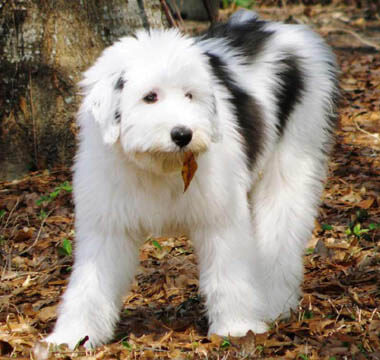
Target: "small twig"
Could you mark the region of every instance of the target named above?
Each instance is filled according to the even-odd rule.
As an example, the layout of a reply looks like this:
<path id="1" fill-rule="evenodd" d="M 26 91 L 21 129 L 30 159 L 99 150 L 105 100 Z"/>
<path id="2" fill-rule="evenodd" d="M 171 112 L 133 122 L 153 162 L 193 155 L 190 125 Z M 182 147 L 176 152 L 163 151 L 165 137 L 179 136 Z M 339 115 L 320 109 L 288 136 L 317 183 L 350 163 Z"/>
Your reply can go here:
<path id="1" fill-rule="evenodd" d="M 171 11 L 166 1 L 167 0 L 160 0 L 161 5 L 165 13 L 167 19 L 169 23 L 170 27 L 178 27 L 178 25 L 173 16 L 172 15 Z"/>
<path id="2" fill-rule="evenodd" d="M 5 223 L 5 224 L 2 229 L 3 231 L 6 228 L 13 213 L 17 207 L 19 203 L 20 200 L 18 196 L 16 203 L 11 210 L 11 212 L 10 212 L 8 217 Z"/>
<path id="3" fill-rule="evenodd" d="M 178 3 L 174 1 L 172 4 L 173 8 L 174 7 L 176 14 L 178 18 L 179 23 L 181 24 L 181 27 L 183 30 L 184 26 L 184 21 L 181 15 L 180 9 L 179 8 L 177 4 Z"/>
<path id="4" fill-rule="evenodd" d="M 376 313 L 378 313 L 378 308 L 375 308 L 372 313 L 370 319 L 371 322 L 373 320 Z M 379 317 L 380 319 L 380 316 Z"/>
<path id="5" fill-rule="evenodd" d="M 354 118 L 353 121 L 357 129 L 358 130 L 369 136 L 373 137 L 374 138 L 378 141 L 380 138 L 380 137 L 379 133 L 371 133 L 361 128 L 358 123 Z"/>
<path id="6" fill-rule="evenodd" d="M 33 247 L 35 246 L 38 241 L 44 225 L 46 221 L 49 216 L 55 209 L 51 209 L 48 214 L 43 219 L 35 240 L 34 241 L 28 248 L 19 253 L 19 255 L 21 255 L 27 252 Z"/>
<path id="7" fill-rule="evenodd" d="M 377 44 L 369 40 L 364 38 L 356 32 L 352 30 L 344 28 L 338 28 L 328 27 L 322 30 L 329 32 L 341 32 L 349 34 L 356 38 L 357 40 L 366 45 L 379 51 L 380 51 L 380 45 Z"/>

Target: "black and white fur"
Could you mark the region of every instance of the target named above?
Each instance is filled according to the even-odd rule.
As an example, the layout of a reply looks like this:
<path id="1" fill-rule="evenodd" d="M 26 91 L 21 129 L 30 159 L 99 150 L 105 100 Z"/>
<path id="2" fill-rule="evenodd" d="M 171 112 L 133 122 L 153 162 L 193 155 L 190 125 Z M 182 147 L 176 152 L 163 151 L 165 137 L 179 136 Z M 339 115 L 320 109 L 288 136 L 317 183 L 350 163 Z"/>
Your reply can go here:
<path id="1" fill-rule="evenodd" d="M 89 336 L 86 346 L 94 346 L 111 340 L 123 298 L 134 276 L 140 245 L 148 235 L 187 234 L 194 243 L 200 270 L 200 290 L 205 298 L 211 334 L 241 336 L 249 330 L 260 333 L 267 330 L 267 323 L 287 313 L 298 304 L 303 273 L 302 254 L 311 235 L 326 172 L 327 158 L 337 117 L 337 69 L 334 55 L 322 39 L 307 27 L 259 20 L 254 12 L 237 12 L 226 24 L 219 24 L 199 38 L 188 38 L 173 30 L 140 31 L 133 37 L 125 37 L 107 49 L 85 74 L 82 83 L 84 98 L 79 114 L 80 142 L 74 170 L 74 197 L 76 208 L 76 246 L 73 272 L 62 302 L 54 332 L 45 340 L 52 343 L 67 343 L 73 348 L 79 339 Z M 183 192 L 181 170 L 184 151 L 192 151 L 197 158 L 198 170 L 187 191 Z"/>

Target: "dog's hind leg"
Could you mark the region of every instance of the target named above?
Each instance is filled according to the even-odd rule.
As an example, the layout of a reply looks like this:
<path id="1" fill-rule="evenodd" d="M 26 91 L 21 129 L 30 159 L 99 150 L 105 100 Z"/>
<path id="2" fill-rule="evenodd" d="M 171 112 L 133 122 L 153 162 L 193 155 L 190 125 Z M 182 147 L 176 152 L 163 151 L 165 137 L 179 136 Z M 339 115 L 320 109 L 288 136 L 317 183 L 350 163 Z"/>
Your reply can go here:
<path id="1" fill-rule="evenodd" d="M 274 320 L 279 316 L 289 314 L 289 310 L 297 307 L 301 293 L 301 285 L 303 278 L 303 253 L 312 232 L 323 187 L 323 181 L 326 171 L 326 154 L 319 150 L 303 149 L 299 151 L 294 143 L 286 143 L 285 139 L 278 147 L 269 160 L 263 172 L 262 178 L 256 185 L 251 195 L 254 224 L 255 239 L 257 248 L 255 253 L 256 261 L 260 268 L 260 277 L 265 289 L 266 295 L 263 301 L 265 305 L 265 320 L 270 321 Z"/>

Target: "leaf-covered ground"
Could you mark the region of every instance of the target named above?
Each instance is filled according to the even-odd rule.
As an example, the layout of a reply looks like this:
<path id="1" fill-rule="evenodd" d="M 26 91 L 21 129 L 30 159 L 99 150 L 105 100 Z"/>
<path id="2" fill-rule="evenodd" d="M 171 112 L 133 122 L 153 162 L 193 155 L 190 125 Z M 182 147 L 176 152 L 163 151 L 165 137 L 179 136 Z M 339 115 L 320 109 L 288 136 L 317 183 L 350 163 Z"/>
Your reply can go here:
<path id="1" fill-rule="evenodd" d="M 74 353 L 61 348 L 51 358 L 113 358 L 149 359 L 154 358 L 181 359 L 246 359 L 255 358 L 304 359 L 380 359 L 380 258 L 379 253 L 380 193 L 380 54 L 375 48 L 380 42 L 380 19 L 346 7 L 297 7 L 283 10 L 264 8 L 260 11 L 267 17 L 310 23 L 334 45 L 342 70 L 341 84 L 343 91 L 340 126 L 337 132 L 337 141 L 330 164 L 330 175 L 327 181 L 318 221 L 304 259 L 305 267 L 304 295 L 297 312 L 289 319 L 273 323 L 269 333 L 258 335 L 249 332 L 245 338 L 206 338 L 207 322 L 199 295 L 196 263 L 190 240 L 169 238 L 149 239 L 140 252 L 140 267 L 131 291 L 125 298 L 121 319 L 114 342 L 87 354 L 81 347 Z M 74 218 L 69 169 L 58 169 L 50 172 L 33 173 L 20 180 L 0 184 L 0 358 L 29 358 L 32 345 L 51 330 L 55 320 L 56 307 L 70 275 L 74 242 L 73 222 Z"/>

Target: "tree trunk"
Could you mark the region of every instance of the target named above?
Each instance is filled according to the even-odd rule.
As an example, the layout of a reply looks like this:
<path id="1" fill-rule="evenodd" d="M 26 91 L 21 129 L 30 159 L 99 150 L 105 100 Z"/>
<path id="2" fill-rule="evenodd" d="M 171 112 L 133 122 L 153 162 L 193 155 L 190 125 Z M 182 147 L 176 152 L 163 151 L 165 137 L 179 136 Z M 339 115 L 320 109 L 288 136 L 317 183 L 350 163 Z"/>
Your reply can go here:
<path id="1" fill-rule="evenodd" d="M 103 48 L 122 36 L 129 34 L 139 27 L 151 28 L 164 26 L 166 22 L 162 14 L 159 0 L 77 0 L 73 1 L 57 0 L 9 0 L 0 5 L 0 179 L 10 179 L 21 176 L 27 171 L 62 165 L 70 165 L 74 154 L 76 129 L 74 120 L 79 100 L 75 84 L 81 79 L 81 72 L 91 65 Z"/>

